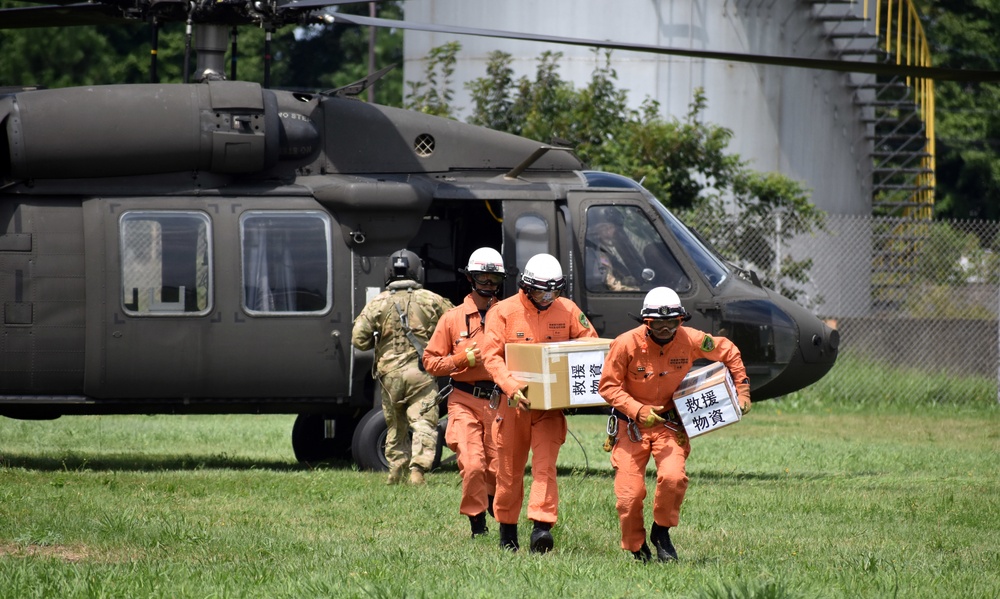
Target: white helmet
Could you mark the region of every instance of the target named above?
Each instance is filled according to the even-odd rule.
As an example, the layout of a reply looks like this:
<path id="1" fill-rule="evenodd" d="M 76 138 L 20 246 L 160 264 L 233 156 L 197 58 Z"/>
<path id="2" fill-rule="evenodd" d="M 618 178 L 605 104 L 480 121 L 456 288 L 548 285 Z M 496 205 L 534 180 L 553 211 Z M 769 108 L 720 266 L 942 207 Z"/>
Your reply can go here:
<path id="1" fill-rule="evenodd" d="M 522 288 L 546 290 L 563 290 L 566 286 L 566 281 L 559 261 L 553 255 L 542 253 L 531 257 L 525 265 L 520 282 Z"/>
<path id="2" fill-rule="evenodd" d="M 675 291 L 667 287 L 656 287 L 648 292 L 643 301 L 641 316 L 642 320 L 649 319 L 664 319 L 681 317 L 683 320 L 687 320 L 691 317 L 682 306 L 679 297 Z"/>
<path id="3" fill-rule="evenodd" d="M 502 255 L 496 250 L 489 247 L 483 247 L 476 250 L 470 255 L 468 263 L 464 271 L 465 273 L 482 272 L 506 275 Z"/>

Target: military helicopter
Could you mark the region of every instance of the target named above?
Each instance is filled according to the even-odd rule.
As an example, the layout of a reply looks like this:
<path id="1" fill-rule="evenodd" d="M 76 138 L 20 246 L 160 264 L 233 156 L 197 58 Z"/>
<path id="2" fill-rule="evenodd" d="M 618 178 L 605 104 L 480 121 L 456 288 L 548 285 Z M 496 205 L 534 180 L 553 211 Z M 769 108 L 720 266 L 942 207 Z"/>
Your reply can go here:
<path id="1" fill-rule="evenodd" d="M 590 171 L 570 150 L 429 115 L 359 101 L 354 96 L 373 81 L 323 93 L 284 91 L 223 77 L 226 27 L 249 24 L 269 26 L 331 18 L 319 10 L 348 1 L 322 0 L 192 3 L 175 0 L 102 0 L 0 10 L 4 28 L 143 21 L 192 23 L 198 43 L 196 83 L 108 85 L 55 89 L 0 89 L 0 291 L 4 304 L 0 340 L 0 415 L 35 420 L 82 414 L 251 413 L 298 414 L 292 432 L 292 447 L 300 462 L 351 457 L 363 468 L 382 469 L 385 425 L 371 372 L 372 354 L 351 348 L 352 319 L 383 286 L 387 255 L 405 246 L 424 260 L 427 287 L 457 302 L 469 291 L 461 269 L 472 250 L 485 245 L 500 249 L 507 264 L 518 270 L 536 252 L 557 255 L 569 275 L 568 295 L 582 307 L 602 337 L 612 337 L 635 325 L 632 317 L 647 290 L 664 284 L 677 290 L 698 328 L 730 337 L 741 349 L 756 400 L 777 397 L 818 381 L 836 362 L 839 334 L 801 306 L 762 286 L 755 274 L 728 263 L 637 182 L 618 174 Z M 603 221 L 619 225 L 630 248 L 628 283 L 614 290 L 593 274 L 593 231 Z M 726 60 L 770 60 L 787 66 L 877 72 L 887 65 L 739 55 L 725 55 Z M 343 22 L 395 27 L 431 26 L 344 15 Z M 561 42 L 618 48 L 632 45 L 560 38 Z M 941 68 L 904 74 L 943 77 Z M 516 293 L 515 277 L 508 277 L 504 292 Z M 518 35 L 475 29 L 474 35 Z M 670 53 L 670 48 L 642 47 L 643 51 Z"/>

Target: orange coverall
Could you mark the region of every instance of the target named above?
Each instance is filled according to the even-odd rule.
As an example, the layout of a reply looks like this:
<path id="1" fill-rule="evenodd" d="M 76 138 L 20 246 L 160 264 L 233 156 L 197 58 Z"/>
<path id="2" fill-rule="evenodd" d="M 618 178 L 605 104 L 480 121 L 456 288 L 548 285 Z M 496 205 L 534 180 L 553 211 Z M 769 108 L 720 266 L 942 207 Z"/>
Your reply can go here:
<path id="1" fill-rule="evenodd" d="M 725 363 L 734 381 L 740 382 L 747 378 L 739 349 L 728 338 L 712 336 L 698 330 L 680 326 L 671 341 L 661 346 L 647 336 L 647 326 L 641 325 L 618 336 L 611 344 L 605 360 L 599 385 L 599 394 L 615 408 L 637 422 L 639 410 L 648 404 L 657 414 L 674 407 L 672 396 L 695 360 L 700 358 Z M 650 427 L 639 425 L 642 437 L 639 442 L 632 441 L 626 432 L 626 423 L 622 421 L 611 455 L 611 463 L 616 472 L 614 485 L 621 528 L 621 547 L 629 551 L 638 551 L 646 540 L 643 516 L 643 502 L 646 496 L 645 471 L 651 454 L 654 458 L 657 474 L 653 507 L 653 519 L 658 525 L 669 528 L 678 525 L 680 509 L 688 484 L 684 463 L 690 452 L 690 443 L 685 439 L 682 443 L 677 434 L 661 424 Z"/>
<path id="2" fill-rule="evenodd" d="M 494 506 L 495 519 L 502 524 L 517 524 L 524 497 L 524 475 L 530 449 L 532 456 L 532 481 L 528 504 L 528 518 L 532 521 L 555 524 L 558 511 L 558 493 L 556 477 L 556 460 L 567 433 L 566 419 L 562 410 L 523 410 L 510 406 L 502 399 L 493 429 L 497 452 L 497 484 Z M 506 366 L 505 349 L 507 343 L 540 343 L 564 341 L 579 338 L 597 338 L 596 334 L 586 317 L 575 303 L 565 298 L 559 297 L 545 310 L 538 310 L 523 290 L 491 307 L 487 314 L 485 344 L 482 350 L 486 368 L 508 398 L 525 384 L 513 377 Z"/>
<path id="3" fill-rule="evenodd" d="M 496 481 L 495 469 L 496 451 L 491 430 L 494 411 L 489 408 L 489 396 L 476 397 L 455 387 L 448 398 L 448 422 L 445 439 L 449 448 L 455 452 L 462 482 L 462 495 L 460 503 L 460 513 L 467 516 L 475 516 L 487 511 L 489 496 L 495 495 Z M 448 376 L 457 381 L 484 388 L 494 386 L 481 360 L 470 368 L 465 360 L 456 368 L 452 355 L 465 355 L 465 350 L 475 341 L 481 345 L 484 335 L 481 315 L 470 293 L 460 305 L 448 311 L 440 318 L 433 334 L 424 350 L 423 361 L 426 371 L 438 377 Z"/>

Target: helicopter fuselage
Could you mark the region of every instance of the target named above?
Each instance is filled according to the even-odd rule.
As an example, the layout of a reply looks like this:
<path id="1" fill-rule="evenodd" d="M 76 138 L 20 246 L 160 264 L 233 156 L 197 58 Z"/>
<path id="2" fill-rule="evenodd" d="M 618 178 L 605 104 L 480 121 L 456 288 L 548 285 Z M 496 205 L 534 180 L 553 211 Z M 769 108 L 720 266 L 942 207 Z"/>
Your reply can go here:
<path id="1" fill-rule="evenodd" d="M 645 292 L 659 284 L 675 288 L 693 318 L 687 325 L 732 338 L 743 352 L 755 400 L 778 396 L 812 384 L 831 368 L 837 356 L 838 335 L 816 317 L 720 259 L 641 186 L 621 176 L 589 171 L 571 152 L 522 138 L 423 114 L 324 95 L 265 90 L 253 83 L 216 81 L 202 84 L 103 86 L 27 91 L 0 96 L 0 282 L 4 318 L 0 328 L 0 414 L 20 418 L 50 418 L 72 414 L 173 413 L 284 413 L 304 415 L 292 435 L 298 457 L 325 457 L 315 436 L 337 439 L 327 454 L 370 443 L 365 417 L 378 406 L 369 352 L 357 352 L 350 344 L 353 317 L 384 285 L 385 256 L 405 246 L 425 260 L 426 286 L 458 303 L 469 289 L 459 270 L 473 250 L 486 245 L 500 250 L 508 267 L 519 270 L 534 253 L 557 255 L 569 277 L 568 295 L 582 307 L 602 337 L 613 337 L 633 326 Z M 620 215 L 632 252 L 630 284 L 612 290 L 594 270 L 593 209 L 610 208 Z M 504 293 L 516 293 L 515 277 L 508 277 Z"/>

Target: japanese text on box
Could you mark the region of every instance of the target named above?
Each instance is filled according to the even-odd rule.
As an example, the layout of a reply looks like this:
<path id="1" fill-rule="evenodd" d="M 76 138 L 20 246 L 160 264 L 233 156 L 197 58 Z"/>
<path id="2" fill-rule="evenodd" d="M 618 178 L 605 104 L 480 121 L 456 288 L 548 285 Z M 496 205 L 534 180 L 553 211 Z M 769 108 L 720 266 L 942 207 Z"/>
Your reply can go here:
<path id="1" fill-rule="evenodd" d="M 722 384 L 702 391 L 702 393 L 687 397 L 681 409 L 691 415 L 690 419 L 691 423 L 698 432 L 705 432 L 717 426 L 723 426 L 732 422 L 727 419 L 726 411 L 721 408 L 721 404 L 716 394 L 717 388 L 726 389 Z M 729 414 L 732 415 L 732 411 L 728 410 Z"/>
<path id="2" fill-rule="evenodd" d="M 599 384 L 605 355 L 604 351 L 569 352 L 568 358 L 570 385 L 570 405 L 589 405 L 604 402 L 598 393 Z"/>

